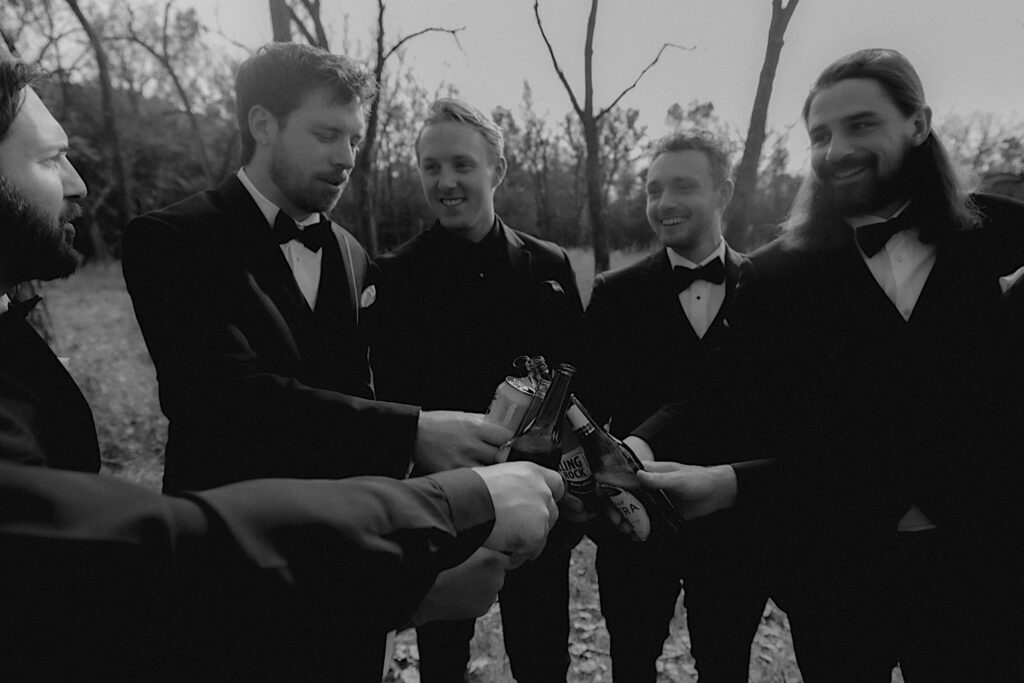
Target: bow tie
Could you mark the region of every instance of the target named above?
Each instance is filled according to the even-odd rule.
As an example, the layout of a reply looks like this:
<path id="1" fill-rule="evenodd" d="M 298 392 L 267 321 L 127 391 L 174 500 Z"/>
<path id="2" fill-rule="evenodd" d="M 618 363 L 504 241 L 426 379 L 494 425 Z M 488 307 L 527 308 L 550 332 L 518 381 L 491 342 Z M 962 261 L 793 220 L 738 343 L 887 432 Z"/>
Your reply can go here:
<path id="1" fill-rule="evenodd" d="M 672 278 L 677 292 L 681 292 L 689 287 L 694 281 L 703 280 L 713 284 L 722 284 L 725 279 L 725 268 L 721 259 L 717 258 L 703 266 L 696 268 L 688 268 L 680 266 L 672 267 Z"/>
<path id="2" fill-rule="evenodd" d="M 36 306 L 43 298 L 37 295 L 25 300 L 15 300 L 9 302 L 7 310 L 1 314 L 8 319 L 24 319 Z"/>
<path id="3" fill-rule="evenodd" d="M 887 221 L 862 226 L 856 229 L 856 239 L 861 249 L 868 258 L 872 257 L 883 248 L 892 236 L 899 232 L 919 225 L 909 207 L 899 215 Z"/>
<path id="4" fill-rule="evenodd" d="M 292 240 L 297 240 L 310 250 L 316 252 L 320 250 L 325 240 L 332 233 L 330 220 L 324 217 L 317 223 L 308 225 L 300 230 L 293 219 L 284 212 L 279 210 L 272 231 L 272 236 L 278 244 L 283 244 Z"/>

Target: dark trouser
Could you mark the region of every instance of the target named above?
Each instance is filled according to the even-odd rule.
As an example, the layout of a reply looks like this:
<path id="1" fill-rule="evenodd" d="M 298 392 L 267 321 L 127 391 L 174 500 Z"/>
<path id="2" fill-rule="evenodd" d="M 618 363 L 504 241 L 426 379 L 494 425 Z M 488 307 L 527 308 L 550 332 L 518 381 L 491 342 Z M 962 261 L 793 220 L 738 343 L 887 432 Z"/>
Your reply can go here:
<path id="1" fill-rule="evenodd" d="M 656 660 L 662 653 L 683 579 L 692 652 L 702 681 L 748 681 L 750 645 L 759 624 L 768 595 L 764 554 L 758 549 L 764 544 L 757 532 L 742 525 L 729 513 L 685 524 L 681 538 L 655 532 L 647 542 L 635 543 L 610 531 L 597 532 L 599 546 L 597 563 L 602 610 L 610 636 L 613 680 L 641 683 L 657 681 Z"/>
<path id="2" fill-rule="evenodd" d="M 1021 585 L 1024 580 L 1024 571 L 1014 559 L 998 550 L 1005 540 L 996 539 L 973 552 L 967 552 L 940 530 L 899 533 L 897 554 L 901 570 L 896 587 L 897 621 L 900 666 L 906 683 L 939 681 L 996 680 L 1020 680 L 1024 673 Z"/>
<path id="3" fill-rule="evenodd" d="M 984 530 L 956 541 L 940 530 L 894 533 L 871 551 L 861 550 L 855 555 L 840 551 L 827 558 L 822 551 L 790 566 L 779 603 L 789 617 L 799 667 L 805 683 L 845 681 L 888 683 L 897 661 L 907 683 L 1018 680 L 1024 668 L 1024 627 L 1022 585 L 1024 578 L 1019 554 L 1005 538 L 983 539 Z"/>
<path id="4" fill-rule="evenodd" d="M 539 558 L 507 574 L 500 596 L 501 612 L 505 646 L 514 676 L 519 683 L 565 683 L 569 664 L 568 646 L 569 632 L 569 586 L 568 573 L 571 551 L 549 546 Z M 475 620 L 431 622 L 417 628 L 417 640 L 420 657 L 419 670 L 421 683 L 448 683 L 465 680 L 466 667 L 469 660 L 469 644 L 474 632 Z"/>

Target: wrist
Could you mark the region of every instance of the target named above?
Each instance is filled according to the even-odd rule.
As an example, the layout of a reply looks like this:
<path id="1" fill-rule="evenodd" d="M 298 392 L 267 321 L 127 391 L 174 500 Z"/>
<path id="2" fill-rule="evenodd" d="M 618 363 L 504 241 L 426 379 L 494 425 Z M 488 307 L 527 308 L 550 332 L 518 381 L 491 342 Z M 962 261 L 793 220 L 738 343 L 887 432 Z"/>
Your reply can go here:
<path id="1" fill-rule="evenodd" d="M 736 472 L 730 465 L 720 465 L 707 468 L 712 480 L 715 493 L 714 510 L 720 510 L 730 508 L 736 505 L 738 494 L 738 486 Z"/>

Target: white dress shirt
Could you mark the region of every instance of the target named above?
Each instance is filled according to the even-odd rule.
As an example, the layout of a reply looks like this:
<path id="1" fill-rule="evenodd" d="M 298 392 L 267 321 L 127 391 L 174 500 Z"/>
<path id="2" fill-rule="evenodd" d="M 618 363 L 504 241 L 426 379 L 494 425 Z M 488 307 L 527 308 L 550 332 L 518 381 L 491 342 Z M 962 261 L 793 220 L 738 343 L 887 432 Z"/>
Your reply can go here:
<path id="1" fill-rule="evenodd" d="M 298 285 L 311 310 L 315 308 L 319 287 L 323 249 L 313 252 L 296 239 L 294 239 L 279 245 Z M 279 210 L 277 206 L 257 189 L 242 168 L 236 175 L 248 191 L 272 228 Z M 295 222 L 301 231 L 305 226 L 319 222 L 320 213 L 312 213 Z"/>
<path id="2" fill-rule="evenodd" d="M 725 299 L 725 282 L 714 284 L 704 280 L 698 280 L 678 294 L 680 304 L 685 314 L 698 338 L 703 338 L 719 311 Z M 692 269 L 703 266 L 716 259 L 724 262 L 725 252 L 725 240 L 720 240 L 716 249 L 698 265 L 681 255 L 670 247 L 666 249 L 671 266 Z"/>
<path id="3" fill-rule="evenodd" d="M 937 253 L 936 245 L 920 242 L 918 229 L 913 228 L 895 233 L 888 241 L 883 248 L 870 258 L 861 250 L 861 255 L 876 281 L 904 319 L 909 321 L 910 317 L 934 265 Z M 898 527 L 899 531 L 917 531 L 937 528 L 934 524 L 916 505 L 912 505 L 900 520 Z M 869 215 L 846 218 L 855 229 L 866 225 L 883 222 L 887 219 Z M 904 204 L 893 216 L 899 215 L 908 205 Z"/>

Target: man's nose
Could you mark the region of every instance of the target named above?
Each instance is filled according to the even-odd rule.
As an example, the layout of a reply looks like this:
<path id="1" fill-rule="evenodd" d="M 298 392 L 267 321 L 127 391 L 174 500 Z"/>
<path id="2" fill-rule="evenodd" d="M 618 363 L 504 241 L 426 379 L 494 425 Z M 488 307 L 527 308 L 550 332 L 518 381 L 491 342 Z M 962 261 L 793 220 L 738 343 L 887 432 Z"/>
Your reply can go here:
<path id="1" fill-rule="evenodd" d="M 87 188 L 83 180 L 69 160 L 65 158 L 62 161 L 62 182 L 64 197 L 65 199 L 78 200 L 85 198 L 87 194 Z"/>

